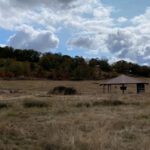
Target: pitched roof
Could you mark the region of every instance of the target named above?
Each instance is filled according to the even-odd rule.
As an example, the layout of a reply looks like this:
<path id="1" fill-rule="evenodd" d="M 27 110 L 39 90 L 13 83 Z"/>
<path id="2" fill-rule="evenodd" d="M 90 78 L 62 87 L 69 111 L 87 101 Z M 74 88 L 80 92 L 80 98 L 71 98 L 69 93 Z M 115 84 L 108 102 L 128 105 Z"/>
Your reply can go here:
<path id="1" fill-rule="evenodd" d="M 137 78 L 130 77 L 125 75 L 121 75 L 117 77 L 106 81 L 107 82 L 105 82 L 100 85 L 110 85 L 125 84 L 138 84 L 139 83 L 148 84 L 148 82 L 136 79 Z"/>

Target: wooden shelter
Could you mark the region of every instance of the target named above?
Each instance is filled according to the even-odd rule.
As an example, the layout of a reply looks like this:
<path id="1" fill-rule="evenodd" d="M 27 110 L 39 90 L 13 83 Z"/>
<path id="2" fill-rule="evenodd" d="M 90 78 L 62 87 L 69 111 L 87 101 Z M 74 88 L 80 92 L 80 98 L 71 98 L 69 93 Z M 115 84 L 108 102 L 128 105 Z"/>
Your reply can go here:
<path id="1" fill-rule="evenodd" d="M 110 91 L 111 93 L 111 89 L 112 85 L 120 85 L 120 90 L 122 90 L 123 95 L 126 89 L 127 89 L 127 85 L 131 84 L 135 84 L 137 89 L 136 88 L 137 92 L 138 93 L 145 92 L 145 85 L 150 83 L 147 83 L 149 82 L 144 81 L 131 77 L 125 75 L 121 75 L 117 77 L 112 79 L 108 80 L 105 82 L 99 85 L 102 86 L 103 86 L 103 92 L 105 92 L 105 88 L 107 87 L 108 94 Z"/>

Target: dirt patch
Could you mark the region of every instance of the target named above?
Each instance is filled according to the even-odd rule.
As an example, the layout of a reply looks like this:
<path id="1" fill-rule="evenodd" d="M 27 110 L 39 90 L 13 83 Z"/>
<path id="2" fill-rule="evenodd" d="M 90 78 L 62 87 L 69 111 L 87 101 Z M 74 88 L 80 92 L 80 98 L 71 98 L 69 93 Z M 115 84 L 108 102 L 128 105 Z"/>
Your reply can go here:
<path id="1" fill-rule="evenodd" d="M 19 93 L 21 91 L 14 89 L 0 89 L 0 94 L 8 94 Z"/>

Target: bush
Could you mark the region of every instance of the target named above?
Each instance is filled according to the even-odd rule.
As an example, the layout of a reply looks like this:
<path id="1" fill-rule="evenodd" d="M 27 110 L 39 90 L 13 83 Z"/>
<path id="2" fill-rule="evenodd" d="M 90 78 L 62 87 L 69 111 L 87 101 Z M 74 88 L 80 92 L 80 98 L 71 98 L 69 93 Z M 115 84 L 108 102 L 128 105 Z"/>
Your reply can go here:
<path id="1" fill-rule="evenodd" d="M 59 143 L 47 143 L 47 144 L 43 146 L 42 144 L 42 148 L 44 148 L 44 150 L 72 150 L 72 147 L 67 145 L 65 146 L 66 145 L 62 145 Z"/>
<path id="2" fill-rule="evenodd" d="M 83 103 L 80 102 L 76 104 L 76 107 L 87 107 L 87 108 L 91 106 L 91 104 L 87 102 Z"/>
<path id="3" fill-rule="evenodd" d="M 77 93 L 77 92 L 74 88 L 70 87 L 69 87 L 65 89 L 64 94 L 65 95 L 73 95 Z"/>
<path id="4" fill-rule="evenodd" d="M 0 109 L 7 108 L 10 106 L 9 104 L 4 102 L 0 102 Z"/>
<path id="5" fill-rule="evenodd" d="M 93 102 L 93 106 L 100 106 L 98 105 L 107 106 L 112 106 L 125 105 L 125 103 L 121 101 L 117 100 L 111 101 L 113 100 L 105 100 L 101 101 L 97 101 Z"/>
<path id="6" fill-rule="evenodd" d="M 28 100 L 23 102 L 23 106 L 27 108 L 37 107 L 40 108 L 44 107 L 48 107 L 48 103 L 46 102 L 33 100 L 30 101 Z"/>
<path id="7" fill-rule="evenodd" d="M 57 94 L 69 95 L 73 95 L 77 93 L 76 89 L 75 89 L 71 87 L 57 86 L 58 87 L 54 87 L 54 89 L 50 92 L 48 93 Z"/>

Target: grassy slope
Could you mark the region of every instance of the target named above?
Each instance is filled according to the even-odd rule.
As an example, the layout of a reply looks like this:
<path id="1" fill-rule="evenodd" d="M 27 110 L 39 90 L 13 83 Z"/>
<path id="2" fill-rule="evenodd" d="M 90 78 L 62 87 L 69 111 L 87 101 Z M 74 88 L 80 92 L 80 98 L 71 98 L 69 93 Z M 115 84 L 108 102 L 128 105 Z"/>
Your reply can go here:
<path id="1" fill-rule="evenodd" d="M 0 88 L 5 88 L 20 89 L 20 93 L 8 94 L 0 94 L 0 104 L 7 104 L 8 107 L 0 108 L 0 149 L 8 150 L 15 149 L 22 150 L 26 149 L 31 150 L 94 150 L 150 150 L 150 145 L 150 93 L 148 87 L 145 94 L 138 95 L 134 94 L 135 87 L 131 86 L 125 95 L 120 94 L 119 88 L 113 88 L 113 94 L 103 94 L 98 81 L 84 81 L 80 82 L 62 81 L 0 81 Z M 47 98 L 46 94 L 49 90 L 57 85 L 72 86 L 76 88 L 79 92 L 79 94 L 74 96 L 58 96 L 52 95 Z M 24 106 L 24 102 L 42 102 L 48 107 L 33 107 L 29 108 Z M 103 100 L 123 101 L 123 105 L 102 105 Z"/>

